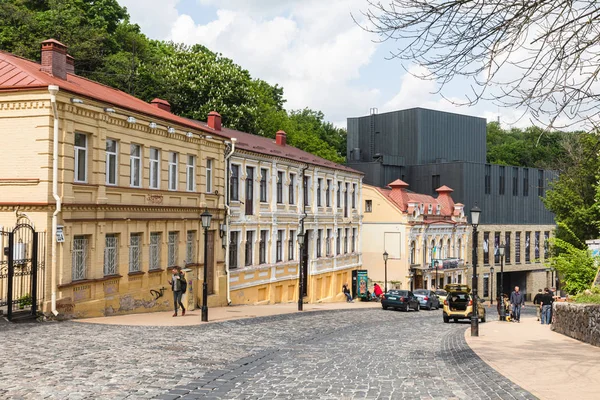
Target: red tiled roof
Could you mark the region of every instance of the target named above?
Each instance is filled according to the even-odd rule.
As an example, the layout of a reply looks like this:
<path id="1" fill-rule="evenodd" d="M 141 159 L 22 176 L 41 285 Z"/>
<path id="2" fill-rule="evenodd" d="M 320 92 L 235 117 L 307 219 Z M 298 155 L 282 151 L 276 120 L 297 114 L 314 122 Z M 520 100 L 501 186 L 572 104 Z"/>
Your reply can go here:
<path id="1" fill-rule="evenodd" d="M 74 74 L 67 74 L 67 81 L 41 71 L 38 63 L 16 56 L 6 52 L 0 51 L 0 91 L 10 91 L 40 89 L 45 88 L 49 85 L 58 85 L 61 91 L 66 91 L 74 94 L 103 102 L 126 109 L 162 119 L 196 129 L 202 130 L 218 136 L 223 136 L 218 132 L 194 121 L 176 115 L 152 105 L 124 92 L 84 78 Z"/>

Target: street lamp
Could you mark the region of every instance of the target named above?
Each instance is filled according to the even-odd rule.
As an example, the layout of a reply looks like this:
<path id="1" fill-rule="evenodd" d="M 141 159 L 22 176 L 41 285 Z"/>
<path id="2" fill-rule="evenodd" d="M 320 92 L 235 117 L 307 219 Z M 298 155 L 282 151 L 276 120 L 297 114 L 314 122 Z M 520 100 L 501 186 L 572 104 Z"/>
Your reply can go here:
<path id="1" fill-rule="evenodd" d="M 490 284 L 491 288 L 490 297 L 490 305 L 493 305 L 494 289 L 494 268 L 492 265 L 490 268 L 490 276 L 491 280 Z"/>
<path id="2" fill-rule="evenodd" d="M 388 255 L 387 251 L 384 251 L 383 256 L 385 268 L 385 279 L 384 290 L 387 294 L 387 263 L 389 255 Z"/>
<path id="3" fill-rule="evenodd" d="M 438 289 L 438 270 L 439 262 L 437 261 L 434 262 L 435 272 L 435 289 Z"/>
<path id="4" fill-rule="evenodd" d="M 471 222 L 473 229 L 473 246 L 472 250 L 473 268 L 472 286 L 473 300 L 473 310 L 471 318 L 471 336 L 479 336 L 479 327 L 478 304 L 478 290 L 477 263 L 478 263 L 477 256 L 478 241 L 477 230 L 479 223 L 479 218 L 482 210 L 476 205 L 471 209 Z"/>
<path id="5" fill-rule="evenodd" d="M 500 313 L 500 319 L 501 321 L 505 321 L 506 319 L 504 301 L 503 294 L 504 296 L 503 279 L 503 273 L 504 273 L 503 269 L 504 265 L 505 249 L 506 246 L 503 242 L 500 246 L 499 251 L 501 262 L 500 288 L 501 292 L 499 297 Z"/>
<path id="6" fill-rule="evenodd" d="M 208 308 L 207 304 L 208 292 L 208 282 L 207 284 L 208 276 L 208 268 L 207 264 L 208 254 L 208 228 L 210 227 L 212 215 L 208 211 L 208 209 L 204 209 L 206 210 L 201 214 L 201 223 L 204 230 L 204 255 L 203 288 L 203 300 L 201 314 L 201 318 L 202 322 L 208 322 Z"/>
<path id="7" fill-rule="evenodd" d="M 297 238 L 300 250 L 299 263 L 299 282 L 298 305 L 298 312 L 303 310 L 303 253 L 303 248 L 305 239 L 305 235 L 303 225 L 301 225 L 298 233 Z"/>

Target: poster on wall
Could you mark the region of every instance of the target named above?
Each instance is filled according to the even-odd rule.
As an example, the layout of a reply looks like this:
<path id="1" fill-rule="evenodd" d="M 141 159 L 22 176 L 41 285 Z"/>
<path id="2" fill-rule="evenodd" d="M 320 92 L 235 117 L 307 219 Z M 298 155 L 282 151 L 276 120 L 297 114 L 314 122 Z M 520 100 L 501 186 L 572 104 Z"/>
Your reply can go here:
<path id="1" fill-rule="evenodd" d="M 356 292 L 358 297 L 362 298 L 366 298 L 367 294 L 368 280 L 368 271 L 366 270 L 358 270 L 357 273 L 357 283 L 356 281 L 357 288 Z"/>

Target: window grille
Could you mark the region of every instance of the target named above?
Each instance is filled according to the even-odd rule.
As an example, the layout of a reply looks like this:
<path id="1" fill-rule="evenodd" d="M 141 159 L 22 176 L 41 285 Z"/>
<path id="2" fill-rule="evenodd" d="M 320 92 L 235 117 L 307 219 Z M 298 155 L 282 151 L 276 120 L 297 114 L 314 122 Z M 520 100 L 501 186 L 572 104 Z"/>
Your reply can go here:
<path id="1" fill-rule="evenodd" d="M 142 238 L 141 234 L 136 233 L 130 235 L 129 258 L 129 272 L 138 272 L 142 269 L 140 267 L 141 255 L 141 238 Z"/>
<path id="2" fill-rule="evenodd" d="M 75 236 L 73 240 L 72 261 L 72 279 L 73 281 L 86 279 L 87 275 L 88 242 L 88 238 L 84 236 Z"/>
<path id="3" fill-rule="evenodd" d="M 161 232 L 152 232 L 150 236 L 149 259 L 149 270 L 153 270 L 160 269 L 161 247 Z"/>
<path id="4" fill-rule="evenodd" d="M 168 267 L 176 266 L 177 264 L 178 242 L 178 232 L 169 232 L 168 237 Z"/>
<path id="5" fill-rule="evenodd" d="M 196 231 L 187 231 L 186 246 L 186 264 L 192 264 L 196 262 Z"/>
<path id="6" fill-rule="evenodd" d="M 111 235 L 106 235 L 105 239 L 104 262 L 104 276 L 117 275 L 118 255 L 118 237 L 113 234 L 109 234 Z"/>

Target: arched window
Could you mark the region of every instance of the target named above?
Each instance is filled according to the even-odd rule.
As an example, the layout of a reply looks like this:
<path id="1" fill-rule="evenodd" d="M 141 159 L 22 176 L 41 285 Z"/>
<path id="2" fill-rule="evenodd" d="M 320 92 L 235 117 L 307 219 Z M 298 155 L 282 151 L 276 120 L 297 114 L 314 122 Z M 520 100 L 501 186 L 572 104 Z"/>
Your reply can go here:
<path id="1" fill-rule="evenodd" d="M 416 245 L 415 241 L 412 241 L 410 247 L 410 264 L 415 264 L 416 256 Z"/>

